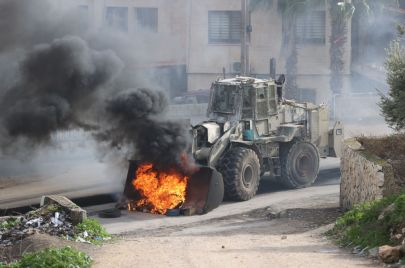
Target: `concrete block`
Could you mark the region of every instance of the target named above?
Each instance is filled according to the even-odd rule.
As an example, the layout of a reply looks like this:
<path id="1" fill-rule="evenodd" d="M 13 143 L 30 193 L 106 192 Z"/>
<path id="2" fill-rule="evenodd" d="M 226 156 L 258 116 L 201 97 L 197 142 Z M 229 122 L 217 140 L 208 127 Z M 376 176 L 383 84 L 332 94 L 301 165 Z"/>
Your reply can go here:
<path id="1" fill-rule="evenodd" d="M 52 195 L 48 196 L 42 196 L 40 204 L 42 206 L 53 204 L 57 204 L 61 206 L 62 208 L 68 212 L 72 220 L 72 225 L 76 225 L 80 223 L 84 220 L 87 219 L 87 212 L 71 201 L 71 200 L 64 196 L 55 195 Z"/>

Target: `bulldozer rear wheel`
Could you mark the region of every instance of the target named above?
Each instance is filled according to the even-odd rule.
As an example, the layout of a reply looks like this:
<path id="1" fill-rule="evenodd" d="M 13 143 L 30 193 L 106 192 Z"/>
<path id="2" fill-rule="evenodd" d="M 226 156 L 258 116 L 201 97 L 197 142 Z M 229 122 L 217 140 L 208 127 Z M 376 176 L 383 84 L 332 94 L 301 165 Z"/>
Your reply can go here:
<path id="1" fill-rule="evenodd" d="M 280 182 L 285 186 L 292 189 L 297 188 L 301 188 L 309 186 L 316 180 L 319 170 L 319 153 L 316 147 L 312 144 L 308 142 L 297 141 L 286 144 L 282 144 L 280 148 L 281 174 Z"/>
<path id="2" fill-rule="evenodd" d="M 253 150 L 242 147 L 235 147 L 226 153 L 220 163 L 218 169 L 223 176 L 225 189 L 225 198 L 229 200 L 243 201 L 251 199 L 256 193 L 258 188 L 260 177 L 260 163 L 257 155 Z"/>

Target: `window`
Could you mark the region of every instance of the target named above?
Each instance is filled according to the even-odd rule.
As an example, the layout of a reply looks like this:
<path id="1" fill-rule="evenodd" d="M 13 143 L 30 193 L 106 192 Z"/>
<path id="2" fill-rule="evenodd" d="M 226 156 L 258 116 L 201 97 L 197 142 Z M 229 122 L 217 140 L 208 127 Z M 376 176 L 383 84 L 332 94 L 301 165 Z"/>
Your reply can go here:
<path id="1" fill-rule="evenodd" d="M 296 22 L 296 33 L 297 43 L 305 44 L 306 43 L 314 44 L 315 43 L 321 44 L 325 44 L 325 35 L 326 15 L 325 11 L 312 11 L 305 14 L 298 16 Z"/>
<path id="2" fill-rule="evenodd" d="M 269 114 L 272 115 L 277 113 L 277 102 L 276 93 L 276 89 L 274 85 L 270 85 L 269 88 Z"/>
<path id="3" fill-rule="evenodd" d="M 128 8 L 126 7 L 107 7 L 106 10 L 105 16 L 105 20 L 106 26 L 107 26 L 120 31 L 127 32 L 128 30 Z"/>
<path id="4" fill-rule="evenodd" d="M 223 43 L 236 44 L 240 43 L 241 39 L 241 11 L 209 11 L 208 16 L 208 35 L 209 43 Z"/>
<path id="5" fill-rule="evenodd" d="M 258 88 L 256 92 L 257 92 L 256 97 L 256 102 L 257 118 L 260 119 L 266 118 L 268 115 L 268 104 L 269 106 L 268 99 L 268 88 Z"/>
<path id="6" fill-rule="evenodd" d="M 139 30 L 144 30 L 152 32 L 157 32 L 158 30 L 158 8 L 135 8 L 135 13 L 136 29 Z"/>
<path id="7" fill-rule="evenodd" d="M 234 86 L 222 85 L 218 85 L 214 90 L 213 100 L 212 102 L 213 112 L 228 114 L 234 114 L 235 112 L 235 104 L 237 92 L 237 88 Z"/>
<path id="8" fill-rule="evenodd" d="M 254 99 L 255 90 L 251 88 L 247 87 L 244 87 L 242 91 L 243 106 L 242 107 L 242 118 L 245 119 L 251 119 L 254 117 L 253 112 L 253 107 L 252 103 Z"/>

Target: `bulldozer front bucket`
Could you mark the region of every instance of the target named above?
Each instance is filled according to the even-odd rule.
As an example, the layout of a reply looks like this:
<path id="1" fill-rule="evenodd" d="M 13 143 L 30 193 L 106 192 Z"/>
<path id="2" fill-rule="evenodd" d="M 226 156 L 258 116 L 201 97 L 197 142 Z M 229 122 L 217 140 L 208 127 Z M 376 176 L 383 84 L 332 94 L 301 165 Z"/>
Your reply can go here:
<path id="1" fill-rule="evenodd" d="M 185 215 L 200 214 L 204 214 L 218 207 L 222 201 L 224 196 L 224 185 L 222 175 L 216 170 L 210 167 L 203 166 L 190 177 L 187 183 L 186 194 L 186 199 L 180 208 Z M 130 161 L 124 192 L 125 197 L 129 200 L 137 200 L 141 198 L 140 193 L 133 187 L 132 182 L 135 177 L 139 162 L 135 161 Z"/>

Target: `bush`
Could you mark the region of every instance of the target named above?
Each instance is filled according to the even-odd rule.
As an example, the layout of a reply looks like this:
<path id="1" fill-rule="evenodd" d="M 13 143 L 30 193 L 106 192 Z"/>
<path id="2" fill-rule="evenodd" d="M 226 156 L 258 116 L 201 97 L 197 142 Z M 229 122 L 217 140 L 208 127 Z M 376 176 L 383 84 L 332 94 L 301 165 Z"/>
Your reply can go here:
<path id="1" fill-rule="evenodd" d="M 14 227 L 21 222 L 20 221 L 18 218 L 10 218 L 12 219 L 8 219 L 4 221 L 0 222 L 0 229 L 9 229 Z"/>
<path id="2" fill-rule="evenodd" d="M 405 194 L 401 194 L 388 197 L 375 201 L 362 204 L 355 207 L 346 213 L 341 217 L 337 219 L 336 224 L 327 234 L 335 238 L 343 245 L 347 245 L 352 244 L 364 247 L 374 247 L 383 245 L 385 244 L 394 245 L 399 242 L 391 239 L 391 232 L 400 231 L 405 225 Z M 391 212 L 387 210 L 384 217 L 379 220 L 378 218 L 384 210 L 393 203 L 394 208 Z"/>
<path id="3" fill-rule="evenodd" d="M 47 249 L 37 252 L 33 253 L 25 254 L 23 256 L 19 261 L 8 264 L 0 264 L 0 268 L 41 268 L 45 267 L 54 268 L 86 268 L 91 267 L 92 260 L 89 256 L 82 252 L 76 250 L 70 247 L 65 247 L 60 249 L 52 248 Z"/>
<path id="4" fill-rule="evenodd" d="M 81 223 L 76 226 L 76 231 L 77 235 L 90 242 L 97 244 L 101 242 L 103 240 L 109 239 L 112 237 L 111 236 L 105 229 L 97 220 L 93 219 L 86 219 Z M 82 234 L 87 231 L 88 236 L 86 237 L 85 238 Z"/>
<path id="5" fill-rule="evenodd" d="M 393 128 L 397 130 L 403 130 L 405 127 L 405 61 L 405 49 L 398 39 L 392 42 L 387 50 L 387 56 L 385 64 L 387 72 L 387 82 L 390 88 L 389 96 L 382 95 L 380 105 L 381 110 L 386 122 Z"/>

